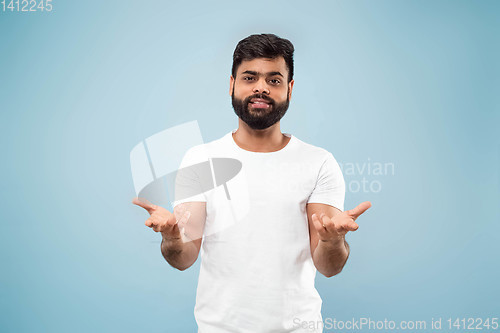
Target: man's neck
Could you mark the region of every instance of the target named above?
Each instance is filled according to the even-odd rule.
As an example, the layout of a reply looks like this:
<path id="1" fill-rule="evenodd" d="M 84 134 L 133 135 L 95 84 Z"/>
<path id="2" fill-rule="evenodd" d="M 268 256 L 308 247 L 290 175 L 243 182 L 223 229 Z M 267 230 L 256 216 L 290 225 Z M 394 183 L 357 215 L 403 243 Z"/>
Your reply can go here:
<path id="1" fill-rule="evenodd" d="M 232 134 L 235 143 L 242 149 L 255 152 L 272 152 L 280 150 L 288 144 L 290 138 L 281 133 L 279 122 L 269 128 L 262 130 L 255 130 L 250 127 L 239 118 L 239 126 L 236 132 Z"/>

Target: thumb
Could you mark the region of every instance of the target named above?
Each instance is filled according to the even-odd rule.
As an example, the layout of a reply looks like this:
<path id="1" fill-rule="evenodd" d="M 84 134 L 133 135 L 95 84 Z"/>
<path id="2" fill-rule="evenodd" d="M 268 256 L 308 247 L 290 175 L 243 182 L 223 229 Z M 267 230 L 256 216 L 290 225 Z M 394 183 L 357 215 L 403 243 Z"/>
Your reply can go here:
<path id="1" fill-rule="evenodd" d="M 323 232 L 324 232 L 323 222 L 321 222 L 317 214 L 312 214 L 312 220 L 313 224 L 316 229 L 318 233 Z"/>
<path id="2" fill-rule="evenodd" d="M 367 201 L 360 204 L 356 207 L 350 210 L 346 211 L 348 215 L 349 215 L 354 219 L 358 218 L 358 217 L 371 207 L 371 202 Z"/>
<path id="3" fill-rule="evenodd" d="M 140 198 L 136 197 L 132 200 L 132 203 L 145 209 L 149 212 L 148 213 L 152 214 L 156 208 L 157 207 L 145 199 L 144 198 Z"/>
<path id="4" fill-rule="evenodd" d="M 176 222 L 179 226 L 180 227 L 185 227 L 191 215 L 191 213 L 190 211 L 186 211 L 178 221 Z"/>

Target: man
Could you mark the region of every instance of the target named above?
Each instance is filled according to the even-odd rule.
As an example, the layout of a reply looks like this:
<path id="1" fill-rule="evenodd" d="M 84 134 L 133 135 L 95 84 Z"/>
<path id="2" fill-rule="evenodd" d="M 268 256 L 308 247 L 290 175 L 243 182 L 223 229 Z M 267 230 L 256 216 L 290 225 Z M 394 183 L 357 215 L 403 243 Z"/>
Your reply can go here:
<path id="1" fill-rule="evenodd" d="M 316 270 L 328 277 L 338 274 L 346 263 L 350 249 L 345 239 L 345 234 L 358 228 L 355 220 L 372 205 L 366 201 L 350 211 L 343 211 L 345 184 L 338 164 L 331 153 L 321 148 L 310 145 L 289 134 L 280 132 L 280 120 L 287 111 L 293 88 L 293 46 L 290 41 L 271 34 L 260 34 L 247 37 L 238 43 L 233 56 L 233 64 L 229 90 L 234 110 L 239 118 L 238 128 L 222 138 L 194 148 L 187 152 L 181 166 L 191 165 L 209 158 L 230 158 L 241 162 L 241 169 L 238 175 L 224 185 L 174 202 L 174 214 L 161 207 L 134 199 L 134 203 L 146 209 L 151 215 L 145 224 L 163 235 L 161 249 L 165 259 L 174 267 L 184 271 L 196 261 L 203 241 L 203 247 L 195 310 L 195 315 L 200 332 L 292 332 L 309 331 L 299 324 L 306 322 L 321 322 L 321 299 L 314 285 Z M 188 179 L 200 179 L 200 174 L 183 177 L 179 184 Z M 321 325 L 317 325 L 317 333 L 322 331 Z"/>

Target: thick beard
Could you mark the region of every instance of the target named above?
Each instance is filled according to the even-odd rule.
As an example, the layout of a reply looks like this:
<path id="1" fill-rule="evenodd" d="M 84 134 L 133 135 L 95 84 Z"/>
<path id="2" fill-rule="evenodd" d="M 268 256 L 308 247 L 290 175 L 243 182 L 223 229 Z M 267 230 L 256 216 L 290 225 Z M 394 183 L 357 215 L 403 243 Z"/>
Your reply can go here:
<path id="1" fill-rule="evenodd" d="M 237 116 L 251 128 L 255 130 L 262 130 L 268 128 L 281 120 L 287 111 L 289 106 L 289 101 L 288 92 L 286 101 L 282 103 L 277 103 L 266 95 L 260 94 L 251 95 L 243 100 L 238 99 L 234 97 L 234 88 L 231 96 L 233 108 Z M 259 108 L 255 109 L 258 113 L 255 115 L 249 112 L 249 106 L 250 100 L 254 98 L 260 98 L 269 102 L 271 110 Z"/>

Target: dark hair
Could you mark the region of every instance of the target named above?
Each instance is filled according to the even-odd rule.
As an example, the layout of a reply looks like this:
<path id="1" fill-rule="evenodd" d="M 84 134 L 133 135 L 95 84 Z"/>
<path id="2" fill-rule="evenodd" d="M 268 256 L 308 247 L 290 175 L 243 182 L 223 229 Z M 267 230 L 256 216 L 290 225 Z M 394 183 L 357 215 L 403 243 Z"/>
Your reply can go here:
<path id="1" fill-rule="evenodd" d="M 288 78 L 289 83 L 293 78 L 294 67 L 293 62 L 293 58 L 294 46 L 289 40 L 279 37 L 273 34 L 255 34 L 247 37 L 238 43 L 233 54 L 232 76 L 236 79 L 236 72 L 243 60 L 252 60 L 256 58 L 276 58 L 280 56 L 284 58 L 289 73 Z"/>

